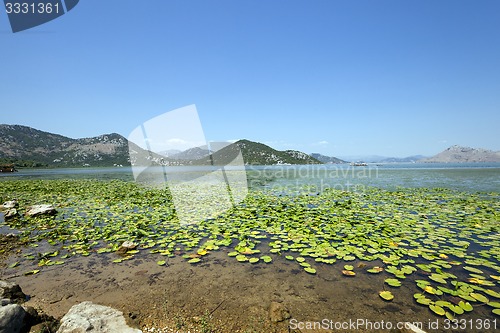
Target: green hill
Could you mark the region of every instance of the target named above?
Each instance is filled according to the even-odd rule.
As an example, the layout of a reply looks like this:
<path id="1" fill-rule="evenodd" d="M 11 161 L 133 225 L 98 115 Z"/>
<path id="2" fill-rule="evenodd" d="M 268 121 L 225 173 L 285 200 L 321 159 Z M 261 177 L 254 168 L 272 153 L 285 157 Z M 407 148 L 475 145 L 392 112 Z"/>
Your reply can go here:
<path id="1" fill-rule="evenodd" d="M 196 148 L 177 154 L 191 159 L 177 159 L 164 157 L 157 154 L 148 152 L 116 133 L 107 134 L 89 138 L 74 139 L 38 130 L 30 127 L 18 125 L 0 125 L 0 164 L 8 164 L 13 163 L 18 167 L 79 167 L 86 166 L 99 167 L 119 165 L 130 166 L 130 160 L 129 152 L 133 153 L 134 160 L 137 156 L 147 156 L 153 164 L 188 165 L 197 165 L 211 163 L 209 156 L 202 157 L 204 152 Z M 261 143 L 244 140 L 240 140 L 215 152 L 211 157 L 215 164 L 224 165 L 232 161 L 241 149 L 245 165 L 308 164 L 322 164 L 318 160 L 302 152 L 293 150 L 279 151 Z"/>

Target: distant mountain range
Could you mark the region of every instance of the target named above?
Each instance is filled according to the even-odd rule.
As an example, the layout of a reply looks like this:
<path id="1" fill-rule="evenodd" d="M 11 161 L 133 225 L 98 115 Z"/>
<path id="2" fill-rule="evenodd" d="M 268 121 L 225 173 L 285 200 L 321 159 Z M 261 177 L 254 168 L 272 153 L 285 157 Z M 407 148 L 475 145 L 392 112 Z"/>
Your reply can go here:
<path id="1" fill-rule="evenodd" d="M 369 163 L 411 163 L 416 162 L 426 157 L 422 155 L 417 155 L 400 158 L 396 157 L 391 157 L 375 155 L 356 155 L 352 156 L 341 156 L 342 159 L 351 162 L 356 162 L 361 161 Z"/>
<path id="2" fill-rule="evenodd" d="M 455 145 L 450 147 L 442 152 L 432 157 L 423 159 L 418 162 L 437 163 L 453 163 L 476 162 L 500 162 L 500 151 L 495 151 L 478 148 L 463 147 L 461 146 Z"/>
<path id="3" fill-rule="evenodd" d="M 167 151 L 159 153 L 152 153 L 145 150 L 116 133 L 107 134 L 90 138 L 74 139 L 63 136 L 42 131 L 30 127 L 19 125 L 0 125 L 0 164 L 14 163 L 18 167 L 40 167 L 125 166 L 130 165 L 129 144 L 133 159 L 137 156 L 149 156 L 154 164 L 181 165 L 195 165 L 206 164 L 210 156 L 208 150 L 198 147 L 192 148 L 185 151 Z M 230 162 L 235 155 L 235 147 L 239 147 L 242 153 L 245 164 L 262 165 L 289 164 L 320 164 L 321 162 L 303 152 L 291 150 L 279 151 L 263 144 L 246 140 L 240 140 L 235 143 L 219 150 L 213 156 L 213 160 L 222 163 Z"/>
<path id="4" fill-rule="evenodd" d="M 335 164 L 348 163 L 348 162 L 343 160 L 336 157 L 332 157 L 323 155 L 318 153 L 313 153 L 309 155 L 314 158 L 323 163 L 327 163 L 325 164 L 331 163 Z"/>
<path id="5" fill-rule="evenodd" d="M 303 164 L 342 163 L 349 161 L 359 161 L 379 163 L 426 162 L 458 163 L 463 162 L 500 162 L 500 152 L 495 152 L 490 150 L 453 146 L 432 157 L 426 158 L 420 155 L 401 158 L 375 156 L 362 158 L 362 157 L 339 158 L 326 156 L 318 153 L 308 154 L 294 150 L 279 151 L 261 143 L 241 139 L 233 144 L 228 144 L 211 155 L 206 147 L 196 147 L 184 151 L 172 150 L 156 153 L 149 152 L 116 133 L 106 134 L 90 138 L 75 139 L 38 130 L 30 127 L 18 125 L 0 125 L 0 164 L 14 163 L 18 167 L 41 167 L 126 166 L 131 164 L 130 160 L 144 155 L 155 164 L 172 165 L 204 165 L 214 162 L 219 165 L 230 163 L 241 150 L 245 165 L 280 165 Z"/>

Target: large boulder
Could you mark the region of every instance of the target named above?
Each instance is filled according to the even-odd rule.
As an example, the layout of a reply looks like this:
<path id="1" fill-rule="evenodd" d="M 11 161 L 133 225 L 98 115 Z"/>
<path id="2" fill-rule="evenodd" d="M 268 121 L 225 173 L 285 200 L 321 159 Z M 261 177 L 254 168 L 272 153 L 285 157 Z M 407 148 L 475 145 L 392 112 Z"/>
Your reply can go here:
<path id="1" fill-rule="evenodd" d="M 42 204 L 40 205 L 34 205 L 26 208 L 26 215 L 31 217 L 41 215 L 53 215 L 57 213 L 57 212 L 53 205 L 46 204 Z"/>
<path id="2" fill-rule="evenodd" d="M 0 306 L 0 333 L 18 333 L 22 331 L 20 330 L 25 328 L 25 324 L 24 322 L 26 314 L 25 310 L 21 306 L 17 304 L 8 304 L 4 306 Z"/>
<path id="3" fill-rule="evenodd" d="M 13 282 L 9 282 L 1 280 L 0 281 L 0 299 L 7 299 L 12 301 L 10 302 L 15 302 L 20 303 L 24 302 L 26 300 L 26 296 L 19 285 Z"/>
<path id="4" fill-rule="evenodd" d="M 122 312 L 112 308 L 92 303 L 87 301 L 73 306 L 65 316 L 61 320 L 61 325 L 56 333 L 131 333 L 142 333 L 141 330 L 131 328 L 126 323 Z"/>

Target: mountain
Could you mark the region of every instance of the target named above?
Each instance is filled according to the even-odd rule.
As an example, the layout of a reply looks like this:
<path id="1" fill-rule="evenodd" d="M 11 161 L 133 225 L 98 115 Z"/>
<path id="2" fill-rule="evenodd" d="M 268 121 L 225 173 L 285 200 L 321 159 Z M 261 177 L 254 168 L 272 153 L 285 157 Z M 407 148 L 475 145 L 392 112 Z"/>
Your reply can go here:
<path id="1" fill-rule="evenodd" d="M 237 154 L 241 151 L 245 165 L 277 165 L 300 164 L 322 164 L 321 162 L 302 152 L 293 150 L 278 151 L 264 144 L 247 140 L 240 140 L 236 142 L 228 145 L 221 149 L 216 151 L 212 156 L 215 165 L 224 165 L 229 163 L 236 158 Z M 204 164 L 209 163 L 208 159 L 197 161 Z"/>
<path id="2" fill-rule="evenodd" d="M 301 164 L 322 164 L 321 162 L 302 152 L 293 150 L 278 151 L 264 144 L 243 139 L 231 144 L 227 145 L 221 149 L 215 151 L 211 157 L 215 165 L 224 165 L 229 163 L 235 159 L 240 151 L 242 155 L 245 165 L 278 165 Z M 211 163 L 209 159 L 205 158 L 197 161 L 193 164 L 204 164 Z"/>
<path id="3" fill-rule="evenodd" d="M 453 163 L 476 162 L 500 162 L 500 151 L 495 152 L 495 151 L 478 148 L 463 147 L 461 146 L 455 145 L 448 148 L 442 152 L 432 157 L 423 159 L 418 162 L 441 163 Z"/>
<path id="4" fill-rule="evenodd" d="M 332 163 L 337 164 L 348 163 L 348 162 L 338 158 L 334 157 L 327 156 L 317 153 L 311 153 L 310 156 L 314 158 L 323 163 Z"/>
<path id="5" fill-rule="evenodd" d="M 423 156 L 424 155 L 413 155 L 415 156 L 410 156 L 402 158 L 392 157 L 390 157 L 380 160 L 379 163 L 413 163 L 421 160 L 427 157 Z"/>
<path id="6" fill-rule="evenodd" d="M 351 162 L 356 162 L 361 161 L 369 163 L 410 163 L 419 161 L 426 157 L 422 155 L 417 155 L 400 158 L 398 157 L 391 157 L 376 155 L 357 155 L 355 156 L 343 156 L 342 159 Z"/>
<path id="7" fill-rule="evenodd" d="M 166 150 L 159 152 L 158 153 L 158 154 L 166 157 L 172 157 L 177 154 L 182 152 L 181 150 L 173 149 L 168 149 L 170 150 Z"/>
<path id="8" fill-rule="evenodd" d="M 201 148 L 192 148 L 182 152 L 170 152 L 168 157 L 159 154 L 146 151 L 124 137 L 116 133 L 107 134 L 89 138 L 75 139 L 38 130 L 30 127 L 18 125 L 0 125 L 0 164 L 14 163 L 18 167 L 66 167 L 130 165 L 130 160 L 136 161 L 145 160 L 157 165 L 198 165 L 207 163 L 208 150 Z M 226 164 L 232 161 L 238 152 L 237 147 L 241 150 L 245 164 L 273 165 L 278 164 L 320 164 L 321 162 L 302 152 L 292 150 L 278 151 L 263 144 L 246 140 L 240 140 L 234 144 L 230 144 L 214 153 L 212 157 L 216 164 Z"/>
<path id="9" fill-rule="evenodd" d="M 17 125 L 0 125 L 0 162 L 5 163 L 14 163 L 18 166 L 38 167 L 42 166 L 79 167 L 88 165 L 95 166 L 129 165 L 128 150 L 128 140 L 119 134 L 113 133 L 90 138 L 74 139 L 63 136 L 42 131 L 25 126 Z"/>
<path id="10" fill-rule="evenodd" d="M 210 152 L 208 149 L 204 149 L 200 147 L 194 147 L 175 154 L 168 156 L 172 159 L 179 160 L 196 160 L 204 158 L 208 156 L 209 156 Z"/>
<path id="11" fill-rule="evenodd" d="M 278 151 L 264 144 L 247 140 L 240 140 L 235 143 L 241 150 L 246 165 L 262 165 L 297 164 L 322 164 L 321 162 L 305 153 L 299 151 L 293 150 Z"/>

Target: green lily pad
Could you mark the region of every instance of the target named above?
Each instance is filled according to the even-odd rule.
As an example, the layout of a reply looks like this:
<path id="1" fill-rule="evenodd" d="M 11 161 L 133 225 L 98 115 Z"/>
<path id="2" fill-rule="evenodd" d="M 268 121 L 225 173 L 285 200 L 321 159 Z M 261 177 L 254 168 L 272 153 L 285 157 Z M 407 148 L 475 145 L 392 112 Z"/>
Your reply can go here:
<path id="1" fill-rule="evenodd" d="M 440 283 L 445 284 L 447 283 L 443 276 L 444 275 L 437 274 L 433 274 L 429 276 L 429 280 L 430 279 L 436 282 Z"/>
<path id="2" fill-rule="evenodd" d="M 259 260 L 259 258 L 252 257 L 254 258 L 250 258 L 249 261 L 249 262 L 253 264 L 258 262 Z"/>
<path id="3" fill-rule="evenodd" d="M 304 269 L 307 273 L 312 274 L 316 274 L 316 269 L 315 269 L 311 267 L 305 267 Z"/>
<path id="4" fill-rule="evenodd" d="M 240 262 L 244 262 L 250 260 L 244 255 L 240 254 L 236 256 L 236 260 Z"/>
<path id="5" fill-rule="evenodd" d="M 471 293 L 470 296 L 476 300 L 483 303 L 487 303 L 489 302 L 488 298 L 481 294 L 477 293 Z"/>
<path id="6" fill-rule="evenodd" d="M 164 266 L 166 263 L 166 261 L 164 260 L 159 260 L 161 261 L 157 261 L 157 264 L 160 266 Z"/>
<path id="7" fill-rule="evenodd" d="M 380 297 L 387 301 L 390 301 L 394 299 L 394 298 L 393 294 L 389 291 L 380 291 L 379 294 Z"/>
<path id="8" fill-rule="evenodd" d="M 442 307 L 436 305 L 430 304 L 429 307 L 433 312 L 441 316 L 445 315 L 445 311 L 446 312 Z"/>
<path id="9" fill-rule="evenodd" d="M 458 304 L 461 308 L 468 312 L 472 311 L 473 309 L 472 305 L 468 302 L 460 301 Z"/>
<path id="10" fill-rule="evenodd" d="M 366 270 L 366 271 L 372 274 L 377 274 L 383 271 L 383 268 L 376 266 L 374 267 Z"/>
<path id="11" fill-rule="evenodd" d="M 389 279 L 385 279 L 384 282 L 388 284 L 389 286 L 396 287 L 400 287 L 401 285 L 401 281 L 397 279 L 391 278 L 387 278 Z"/>
<path id="12" fill-rule="evenodd" d="M 500 298 L 500 293 L 497 292 L 493 290 L 489 289 L 484 289 L 483 291 L 490 296 L 494 297 L 495 298 Z"/>
<path id="13" fill-rule="evenodd" d="M 273 259 L 269 256 L 263 256 L 259 258 L 261 259 L 266 263 L 270 263 L 272 260 Z"/>
<path id="14" fill-rule="evenodd" d="M 500 302 L 488 302 L 487 305 L 488 305 L 495 308 L 500 308 Z"/>
<path id="15" fill-rule="evenodd" d="M 352 271 L 354 267 L 351 265 L 344 265 L 344 269 L 347 270 L 351 271 L 351 269 Z"/>
<path id="16" fill-rule="evenodd" d="M 200 262 L 202 260 L 199 258 L 193 258 L 189 260 L 188 259 L 188 263 L 193 264 Z"/>
<path id="17" fill-rule="evenodd" d="M 483 274 L 483 271 L 479 269 L 472 267 L 468 266 L 464 266 L 463 268 L 468 271 L 471 272 L 479 274 Z"/>

